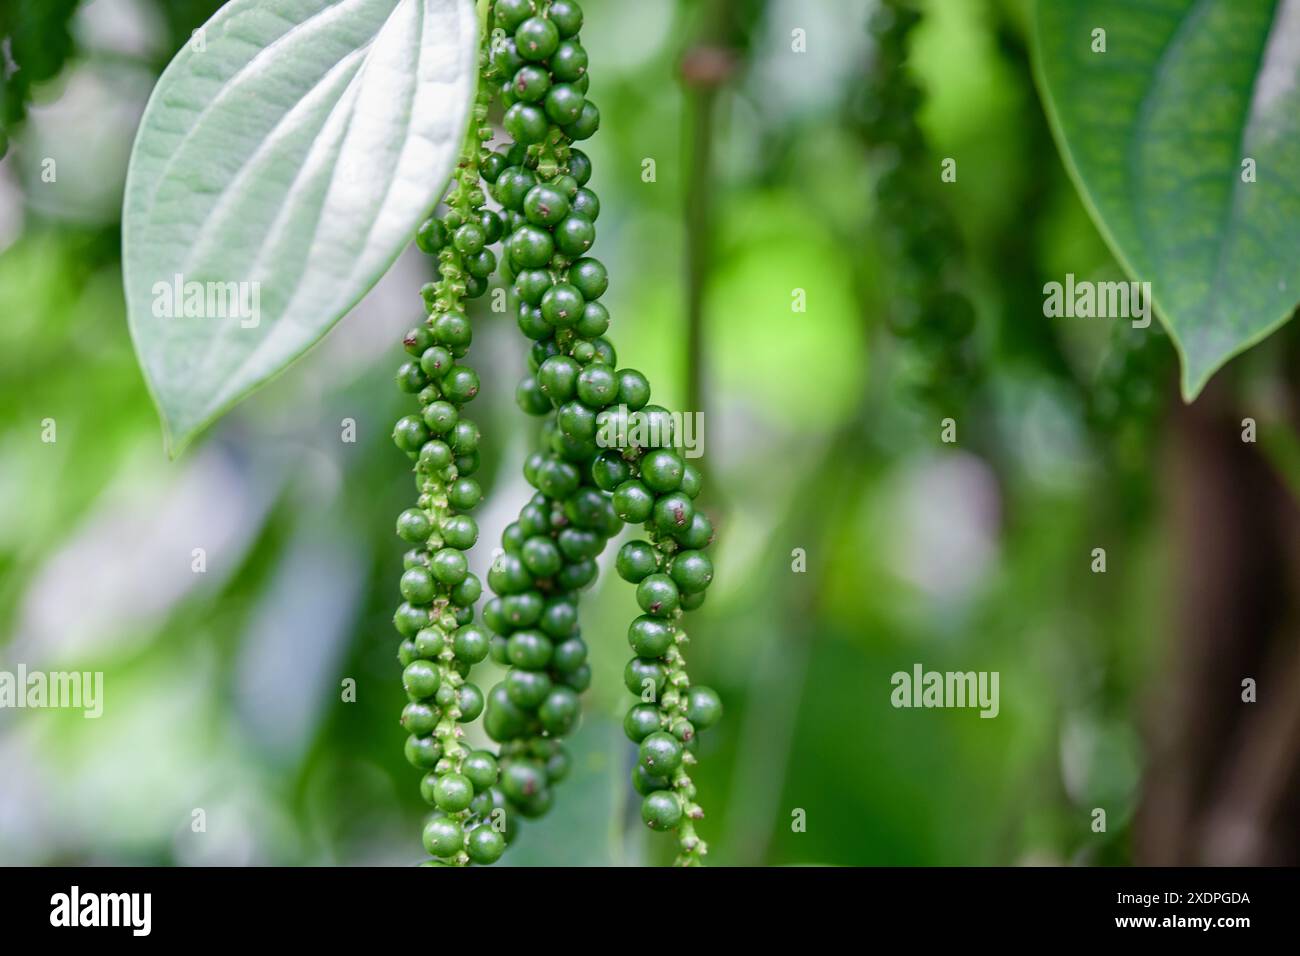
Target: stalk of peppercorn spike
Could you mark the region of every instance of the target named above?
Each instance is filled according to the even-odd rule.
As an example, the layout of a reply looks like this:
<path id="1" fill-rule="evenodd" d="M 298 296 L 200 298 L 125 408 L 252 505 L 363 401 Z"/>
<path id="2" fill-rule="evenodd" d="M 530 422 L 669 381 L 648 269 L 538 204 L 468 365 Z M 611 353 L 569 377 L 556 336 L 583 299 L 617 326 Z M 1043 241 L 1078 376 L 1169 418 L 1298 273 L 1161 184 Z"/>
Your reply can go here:
<path id="1" fill-rule="evenodd" d="M 524 474 L 539 492 L 503 536 L 503 553 L 488 580 L 497 597 L 485 607 L 485 622 L 496 632 L 491 653 L 512 672 L 489 696 L 484 726 L 502 743 L 502 790 L 528 816 L 549 807 L 555 738 L 568 731 L 576 717 L 576 694 L 590 678 L 576 622 L 577 591 L 596 579 L 595 558 L 624 521 L 650 520 L 647 549 L 654 567 L 639 577 L 638 597 L 647 613 L 628 632 L 638 656 L 629 666 L 628 685 L 638 695 L 647 676 L 650 712 L 634 707 L 628 733 L 642 748 L 634 783 L 645 796 L 642 817 L 652 828 L 678 830 L 682 863 L 698 863 L 707 849 L 693 829 L 702 814 L 689 773 L 695 729 L 713 723 L 721 712 L 716 693 L 691 686 L 685 668 L 680 608 L 698 607 L 713 571 L 703 549 L 713 536 L 710 524 L 690 503 L 699 489 L 700 473 L 671 450 L 596 439 L 627 434 L 629 419 L 671 439 L 668 410 L 649 404 L 650 384 L 635 368 L 618 370 L 613 346 L 604 338 L 610 316 L 599 300 L 609 286 L 604 264 L 586 255 L 594 241 L 600 201 L 588 187 L 591 160 L 572 144 L 596 133 L 600 112 L 587 99 L 586 56 L 577 37 L 583 14 L 572 0 L 497 0 L 493 7 L 493 63 L 501 77 L 505 127 L 516 145 L 484 162 L 484 172 L 505 212 L 507 264 L 512 272 L 520 328 L 533 342 L 529 374 L 518 387 L 517 400 L 526 412 L 544 417 L 541 451 L 528 458 Z M 544 616 L 564 609 L 564 632 L 548 634 Z"/>
<path id="2" fill-rule="evenodd" d="M 576 36 L 583 17 L 576 4 L 558 0 L 546 6 L 502 0 L 493 5 L 493 83 L 502 90 L 506 129 L 517 141 L 509 150 L 486 159 L 483 171 L 502 207 L 507 229 L 506 254 L 520 329 L 535 342 L 529 356 L 530 371 L 517 390 L 517 400 L 525 412 L 545 417 L 540 449 L 525 462 L 525 476 L 537 491 L 505 533 L 487 582 L 497 596 L 485 605 L 484 620 L 495 633 L 491 649 L 495 661 L 511 669 L 489 695 L 484 729 L 501 744 L 501 788 L 510 805 L 527 818 L 545 813 L 553 799 L 552 786 L 566 775 L 570 759 L 559 740 L 575 729 L 580 709 L 578 696 L 591 682 L 586 647 L 578 627 L 578 594 L 597 579 L 596 558 L 621 526 L 607 498 L 591 485 L 590 463 L 598 451 L 594 442 L 596 409 L 579 401 L 578 381 L 589 398 L 604 369 L 612 376 L 616 353 L 603 336 L 609 317 L 598 301 L 608 282 L 602 263 L 584 255 L 594 242 L 599 203 L 586 186 L 591 164 L 570 143 L 595 131 L 599 113 L 586 99 L 586 56 Z"/>
<path id="3" fill-rule="evenodd" d="M 397 374 L 399 389 L 418 395 L 422 414 L 404 416 L 394 428 L 394 442 L 413 461 L 419 495 L 417 505 L 398 516 L 397 533 L 414 547 L 405 556 L 400 588 L 404 600 L 393 620 L 403 639 L 399 651 L 408 703 L 402 714 L 408 761 L 425 772 L 420 793 L 437 809 L 423 830 L 423 844 L 433 858 L 456 865 L 493 863 L 505 849 L 504 836 L 491 818 L 498 764 L 487 751 L 470 752 L 462 743 L 461 724 L 475 720 L 485 707 L 482 691 L 467 680 L 472 665 L 487 657 L 489 637 L 473 620 L 473 607 L 482 592 L 481 582 L 469 570 L 465 553 L 478 539 L 478 527 L 470 513 L 482 498 L 473 474 L 479 466 L 479 428 L 461 413 L 480 389 L 477 374 L 462 360 L 473 337 L 462 301 L 482 294 L 497 262 L 487 245 L 501 238 L 500 218 L 483 208 L 485 199 L 479 181 L 489 94 L 481 89 L 444 216 L 429 219 L 416 234 L 419 248 L 438 257 L 439 280 L 422 289 L 429 314 L 425 324 L 406 334 L 404 348 L 417 359 L 403 364 Z"/>
<path id="4" fill-rule="evenodd" d="M 887 150 L 893 161 L 876 186 L 880 238 L 891 260 L 891 305 L 886 317 L 895 335 L 914 343 L 908 358 L 914 367 L 910 387 L 927 403 L 951 411 L 966 395 L 978 376 L 967 345 L 975 324 L 975 311 L 969 299 L 959 291 L 952 264 L 960 262 L 961 241 L 956 222 L 936 195 L 935 166 L 916 115 L 924 95 L 905 71 L 908 38 L 921 16 L 909 0 L 883 0 L 869 24 L 876 45 L 874 62 L 859 90 L 851 121 L 870 147 Z"/>

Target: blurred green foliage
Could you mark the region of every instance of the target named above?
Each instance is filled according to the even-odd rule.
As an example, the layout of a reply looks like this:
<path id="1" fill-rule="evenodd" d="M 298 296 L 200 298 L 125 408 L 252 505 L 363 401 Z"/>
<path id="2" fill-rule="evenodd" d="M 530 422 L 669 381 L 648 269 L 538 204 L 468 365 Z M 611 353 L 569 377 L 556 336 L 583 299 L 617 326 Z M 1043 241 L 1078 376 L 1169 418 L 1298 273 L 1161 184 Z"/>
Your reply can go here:
<path id="1" fill-rule="evenodd" d="M 692 677 L 720 690 L 727 715 L 702 741 L 698 776 L 712 861 L 719 864 L 987 864 L 1038 861 L 1124 862 L 1141 758 L 1135 730 L 1159 629 L 1165 544 L 1147 496 L 1154 445 L 1139 432 L 1123 462 L 1087 416 L 1087 388 L 1111 345 L 1103 324 L 1065 328 L 1041 317 L 1041 284 L 1058 273 L 1117 277 L 1117 270 L 1072 191 L 1047 134 L 1027 64 L 1021 3 L 930 1 L 906 66 L 927 94 L 920 117 L 935 157 L 960 156 L 960 180 L 943 194 L 963 232 L 985 387 L 954 415 L 960 441 L 942 445 L 938 419 L 898 389 L 905 353 L 886 331 L 873 188 L 882 166 L 844 117 L 871 54 L 865 27 L 871 0 L 718 4 L 737 21 L 738 69 L 716 97 L 710 195 L 717 224 L 706 287 L 702 354 L 688 355 L 683 317 L 689 90 L 680 80 L 681 57 L 703 32 L 706 3 L 585 1 L 592 89 L 605 121 L 589 147 L 603 210 L 597 249 L 613 277 L 608 302 L 621 361 L 646 371 L 662 404 L 683 406 L 691 361 L 703 362 L 707 504 L 719 530 L 715 587 L 690 627 Z M 29 141 L 73 156 L 83 134 L 38 105 L 16 137 L 3 179 L 26 190 L 4 208 L 0 285 L 0 664 L 105 671 L 106 713 L 0 712 L 0 863 L 415 863 L 420 857 L 416 775 L 402 758 L 401 691 L 391 617 L 403 548 L 391 528 L 410 495 L 406 463 L 386 435 L 405 405 L 392 383 L 402 330 L 416 319 L 429 263 L 410 257 L 313 353 L 227 418 L 179 462 L 169 463 L 129 343 L 118 272 L 116 222 L 62 206 L 61 192 L 120 191 L 120 181 L 41 183 Z M 574 762 L 551 817 L 527 827 L 509 863 L 663 864 L 672 848 L 640 827 L 628 784 L 633 748 L 621 735 L 626 622 L 636 613 L 632 592 L 606 568 L 584 611 L 594 673 Z M 485 385 L 474 412 L 485 437 L 483 552 L 526 493 L 517 470 L 531 436 L 511 400 L 526 348 L 509 318 L 486 311 L 476 318 L 475 361 Z M 85 44 L 67 69 L 115 90 L 113 75 L 157 69 L 216 4 L 140 1 L 117 6 L 157 42 L 130 53 Z M 970 710 L 896 710 L 890 704 L 890 675 L 921 661 L 927 669 L 1001 672 L 1001 714 L 986 721 Z M 77 86 L 68 72 L 35 96 L 40 105 Z M 1106 546 L 1112 573 L 1090 574 L 1089 552 Z M 1108 808 L 1108 833 L 1089 830 L 1095 806 Z M 339 441 L 345 418 L 357 422 L 357 444 Z M 791 51 L 794 28 L 806 30 L 808 53 Z M 794 288 L 807 291 L 807 312 L 791 312 Z M 356 680 L 356 703 L 340 700 L 343 679 Z M 57 442 L 40 441 L 45 419 L 57 422 Z M 197 547 L 206 549 L 206 573 L 191 571 Z M 806 551 L 807 571 L 792 571 L 793 550 Z M 642 181 L 644 159 L 655 159 L 656 181 Z M 131 128 L 106 130 L 129 147 Z"/>

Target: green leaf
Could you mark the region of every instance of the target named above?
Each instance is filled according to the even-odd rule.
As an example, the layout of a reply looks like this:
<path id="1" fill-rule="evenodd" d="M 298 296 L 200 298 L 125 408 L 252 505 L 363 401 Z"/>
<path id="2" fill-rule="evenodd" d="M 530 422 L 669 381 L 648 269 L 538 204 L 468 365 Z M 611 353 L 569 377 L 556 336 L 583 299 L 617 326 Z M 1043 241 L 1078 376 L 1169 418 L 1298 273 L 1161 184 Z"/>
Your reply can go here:
<path id="1" fill-rule="evenodd" d="M 1125 268 L 1137 279 L 1150 282 L 1157 310 L 1182 357 L 1184 399 L 1192 400 L 1219 367 L 1284 324 L 1300 298 L 1300 4 L 1264 0 L 1041 0 L 1036 5 L 1035 46 L 1039 80 L 1059 145 L 1096 222 Z M 1105 52 L 1094 52 L 1095 30 L 1105 30 Z M 1256 182 L 1244 181 L 1246 160 L 1253 160 Z"/>
<path id="2" fill-rule="evenodd" d="M 130 328 L 141 365 L 163 421 L 168 450 L 175 455 L 199 431 L 319 340 L 383 275 L 445 189 L 466 129 L 477 73 L 477 23 L 473 0 L 231 0 L 181 50 L 163 74 L 146 108 L 131 156 L 123 213 L 123 262 Z"/>

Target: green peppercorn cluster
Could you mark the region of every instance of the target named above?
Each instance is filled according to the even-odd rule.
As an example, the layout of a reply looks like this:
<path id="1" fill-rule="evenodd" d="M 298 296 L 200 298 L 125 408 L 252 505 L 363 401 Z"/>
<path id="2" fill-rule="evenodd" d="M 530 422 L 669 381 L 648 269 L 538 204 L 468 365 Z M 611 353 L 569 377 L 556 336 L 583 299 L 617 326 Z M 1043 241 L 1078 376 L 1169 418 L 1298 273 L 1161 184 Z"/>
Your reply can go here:
<path id="1" fill-rule="evenodd" d="M 642 701 L 628 717 L 628 733 L 641 748 L 634 783 L 644 797 L 643 818 L 652 829 L 679 831 L 682 863 L 698 863 L 706 850 L 692 826 L 702 815 L 687 769 L 694 760 L 695 732 L 717 721 L 721 706 L 714 691 L 690 685 L 682 653 L 681 613 L 701 604 L 713 570 L 705 551 L 713 528 L 694 505 L 703 477 L 672 448 L 672 418 L 667 409 L 650 404 L 651 385 L 638 370 L 618 367 L 615 349 L 606 337 L 610 315 L 600 300 L 610 285 L 605 265 L 591 255 L 601 203 L 590 188 L 591 160 L 573 144 L 596 133 L 600 112 L 588 99 L 587 55 L 578 37 L 583 11 L 571 0 L 494 0 L 489 9 L 490 53 L 482 64 L 476 133 L 445 216 L 425 224 L 416 240 L 425 251 L 438 254 L 440 279 L 426 295 L 433 311 L 428 337 L 407 344 L 421 362 L 398 375 L 403 387 L 451 407 L 457 416 L 448 423 L 440 414 L 399 422 L 398 441 L 433 484 L 462 481 L 477 464 L 476 452 L 442 438 L 459 427 L 460 405 L 441 384 L 469 347 L 469 329 L 457 304 L 483 292 L 497 262 L 489 246 L 498 240 L 519 328 L 530 341 L 529 371 L 515 392 L 521 410 L 541 420 L 538 448 L 526 460 L 523 474 L 536 491 L 506 529 L 486 580 L 493 594 L 483 608 L 485 631 L 473 625 L 471 607 L 450 594 L 436 613 L 453 617 L 457 630 L 443 633 L 433 669 L 443 681 L 464 680 L 470 666 L 487 655 L 508 670 L 503 680 L 458 715 L 484 713 L 484 731 L 501 746 L 498 754 L 447 755 L 450 746 L 435 734 L 427 794 L 439 809 L 424 835 L 429 852 L 440 859 L 476 861 L 475 835 L 502 810 L 504 843 L 513 838 L 515 814 L 536 818 L 547 811 L 571 761 L 561 741 L 575 729 L 591 672 L 579 623 L 579 595 L 598 579 L 597 559 L 627 521 L 646 524 L 647 539 L 624 546 L 617 561 L 621 576 L 634 583 L 644 613 L 628 631 L 635 655 L 626 682 Z M 444 550 L 471 540 L 438 534 L 448 514 L 429 511 L 422 493 L 429 575 Z M 498 96 L 511 146 L 495 152 L 484 149 L 488 98 Z M 415 653 L 426 625 L 409 596 L 398 616 Z M 450 802 L 439 797 L 440 782 L 460 775 L 470 781 Z M 451 458 L 422 470 L 424 447 L 442 443 Z M 653 440 L 610 445 L 602 436 L 655 435 Z M 501 212 L 487 211 L 477 177 L 488 184 Z"/>
<path id="2" fill-rule="evenodd" d="M 721 715 L 721 701 L 712 689 L 690 684 L 682 651 L 688 639 L 681 622 L 684 612 L 700 607 L 713 577 L 713 565 L 705 550 L 714 538 L 710 521 L 694 504 L 703 483 L 699 470 L 670 447 L 648 447 L 621 460 L 597 459 L 597 478 L 612 486 L 615 511 L 625 522 L 643 524 L 647 538 L 627 541 L 617 555 L 616 568 L 622 579 L 636 585 L 636 599 L 643 613 L 630 624 L 627 637 L 634 654 L 624 672 L 625 685 L 640 700 L 626 714 L 623 729 L 640 750 L 632 778 L 635 789 L 642 795 L 642 820 L 653 830 L 677 830 L 680 850 L 677 861 L 681 865 L 697 864 L 708 849 L 695 833 L 694 823 L 703 816 L 688 769 L 695 761 L 696 732 L 715 724 Z"/>
<path id="3" fill-rule="evenodd" d="M 422 224 L 416 240 L 421 250 L 438 256 L 438 280 L 423 289 L 428 320 L 405 335 L 404 345 L 411 358 L 397 370 L 397 387 L 418 397 L 421 413 L 400 418 L 393 432 L 394 442 L 413 462 L 418 492 L 417 504 L 398 515 L 397 534 L 410 545 L 399 586 L 403 600 L 393 619 L 402 640 L 399 653 L 408 700 L 400 721 L 409 734 L 405 747 L 408 760 L 425 774 L 420 785 L 422 796 L 436 808 L 423 832 L 424 847 L 436 861 L 458 865 L 495 862 L 506 848 L 503 830 L 492 817 L 499 770 L 494 754 L 470 750 L 461 741 L 461 725 L 475 720 L 484 710 L 484 693 L 468 679 L 471 667 L 488 656 L 489 634 L 474 622 L 474 606 L 482 592 L 481 582 L 469 569 L 466 553 L 477 541 L 479 529 L 471 513 L 483 496 L 473 474 L 479 469 L 479 428 L 462 413 L 479 391 L 479 376 L 464 362 L 473 336 L 463 301 L 482 294 L 497 261 L 487 244 L 500 238 L 503 226 L 496 214 L 484 208 L 486 199 L 479 183 L 479 165 L 487 136 L 487 96 L 480 94 L 445 213 Z"/>
<path id="4" fill-rule="evenodd" d="M 920 15 L 907 0 L 883 0 L 868 23 L 875 47 L 874 61 L 852 107 L 854 123 L 869 146 L 889 165 L 875 184 L 880 237 L 890 264 L 891 304 L 885 316 L 894 334 L 912 343 L 912 388 L 924 401 L 949 410 L 970 390 L 976 376 L 969 340 L 975 325 L 975 311 L 969 299 L 957 289 L 961 278 L 953 272 L 961 260 L 961 241 L 957 225 L 936 194 L 940 171 L 915 118 L 923 95 L 906 71 L 907 44 Z"/>

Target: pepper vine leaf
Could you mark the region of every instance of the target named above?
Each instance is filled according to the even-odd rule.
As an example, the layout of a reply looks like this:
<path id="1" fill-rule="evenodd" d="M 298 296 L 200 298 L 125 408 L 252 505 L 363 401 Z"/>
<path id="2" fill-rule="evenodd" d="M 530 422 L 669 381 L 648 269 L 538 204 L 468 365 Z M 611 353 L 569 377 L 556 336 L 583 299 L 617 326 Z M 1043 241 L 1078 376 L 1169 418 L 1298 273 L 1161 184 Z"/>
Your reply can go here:
<path id="1" fill-rule="evenodd" d="M 477 78 L 477 17 L 472 0 L 231 0 L 195 34 L 163 73 L 145 110 L 131 156 L 123 209 L 123 269 L 130 328 L 140 364 L 160 413 L 169 454 L 176 454 L 203 428 L 317 342 L 382 277 L 441 194 L 456 163 Z"/>
<path id="2" fill-rule="evenodd" d="M 1037 70 L 1046 108 L 1068 167 L 1094 218 L 1121 263 L 1138 280 L 1150 282 L 1156 309 L 1181 356 L 1183 397 L 1190 402 L 1223 364 L 1285 324 L 1300 297 L 1300 4 L 1282 0 L 1038 0 L 1034 33 Z"/>

